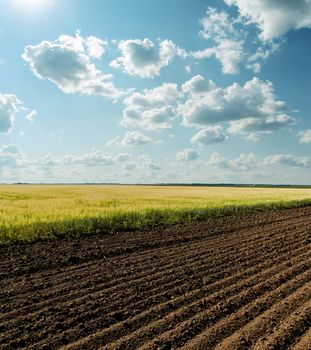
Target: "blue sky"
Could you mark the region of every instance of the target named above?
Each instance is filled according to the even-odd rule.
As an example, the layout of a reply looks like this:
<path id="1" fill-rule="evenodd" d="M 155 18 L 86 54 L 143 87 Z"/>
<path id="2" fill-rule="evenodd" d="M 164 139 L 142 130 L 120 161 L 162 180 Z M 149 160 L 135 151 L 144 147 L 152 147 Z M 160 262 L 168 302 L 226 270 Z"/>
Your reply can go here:
<path id="1" fill-rule="evenodd" d="M 159 0 L 155 1 L 133 0 L 0 0 L 0 182 L 116 182 L 131 183 L 172 182 L 310 184 L 311 154 L 311 98 L 311 1 L 251 0 L 246 2 L 241 0 Z"/>

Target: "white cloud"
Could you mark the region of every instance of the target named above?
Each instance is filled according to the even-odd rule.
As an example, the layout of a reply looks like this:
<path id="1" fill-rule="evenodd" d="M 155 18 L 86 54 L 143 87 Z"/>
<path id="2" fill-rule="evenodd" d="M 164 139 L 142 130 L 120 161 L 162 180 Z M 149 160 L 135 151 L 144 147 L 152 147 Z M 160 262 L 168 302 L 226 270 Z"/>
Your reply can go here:
<path id="1" fill-rule="evenodd" d="M 87 153 L 79 156 L 75 156 L 69 155 L 63 157 L 58 161 L 62 164 L 69 165 L 73 165 L 96 166 L 102 166 L 113 165 L 115 160 L 113 156 L 111 155 L 102 153 L 102 152 L 95 149 L 92 149 L 90 153 Z"/>
<path id="2" fill-rule="evenodd" d="M 127 131 L 124 135 L 123 137 L 119 137 L 119 136 L 112 140 L 108 141 L 106 145 L 108 146 L 113 145 L 117 145 L 122 147 L 135 146 L 141 146 L 146 144 L 152 142 L 152 139 L 150 137 L 146 136 L 141 133 L 137 131 Z"/>
<path id="3" fill-rule="evenodd" d="M 222 66 L 222 70 L 224 74 L 235 74 L 239 73 L 239 65 L 244 59 L 244 42 L 239 31 L 234 26 L 235 23 L 233 19 L 229 17 L 228 13 L 221 11 L 217 11 L 215 8 L 209 7 L 205 16 L 201 21 L 203 29 L 200 32 L 201 37 L 213 41 L 216 46 L 190 53 L 189 55 L 197 59 L 202 59 L 209 58 L 213 56 L 221 62 Z"/>
<path id="4" fill-rule="evenodd" d="M 142 165 L 142 167 L 153 172 L 157 172 L 161 170 L 162 168 L 159 162 L 151 157 L 150 155 L 145 154 L 141 156 L 140 155 L 139 159 Z"/>
<path id="5" fill-rule="evenodd" d="M 121 97 L 123 93 L 115 87 L 111 80 L 113 76 L 105 74 L 92 63 L 92 58 L 100 58 L 104 51 L 103 47 L 104 42 L 97 38 L 93 37 L 82 38 L 78 31 L 75 37 L 64 35 L 59 36 L 57 40 L 53 41 L 43 41 L 37 45 L 30 45 L 26 46 L 22 57 L 28 64 L 35 75 L 40 79 L 46 79 L 56 84 L 64 93 L 79 93 L 89 95 L 95 95 L 107 97 L 114 99 Z"/>
<path id="6" fill-rule="evenodd" d="M 3 145 L 0 149 L 0 153 L 3 154 L 19 154 L 20 152 L 20 151 L 19 147 L 15 144 L 11 144 L 7 145 Z"/>
<path id="7" fill-rule="evenodd" d="M 123 118 L 121 124 L 124 126 L 128 126 L 132 125 L 133 126 L 137 125 L 147 130 L 159 130 L 168 129 L 172 127 L 170 121 L 175 118 L 176 114 L 176 110 L 169 106 L 160 108 L 155 108 L 144 110 L 140 109 L 135 106 L 131 106 L 126 108 L 123 113 Z"/>
<path id="8" fill-rule="evenodd" d="M 241 153 L 238 158 L 234 159 L 229 161 L 229 166 L 230 168 L 239 170 L 246 171 L 254 169 L 258 167 L 259 159 L 257 156 L 252 153 L 247 154 Z"/>
<path id="9" fill-rule="evenodd" d="M 237 158 L 230 160 L 228 160 L 217 153 L 213 153 L 210 159 L 207 163 L 208 166 L 223 169 L 227 169 L 241 171 L 247 171 L 258 168 L 259 162 L 259 158 L 255 155 L 253 153 L 245 154 L 244 153 L 240 154 Z"/>
<path id="10" fill-rule="evenodd" d="M 176 159 L 179 161 L 192 161 L 198 159 L 200 156 L 199 152 L 193 149 L 184 149 L 184 150 L 177 153 L 176 155 Z"/>
<path id="11" fill-rule="evenodd" d="M 192 143 L 205 144 L 224 141 L 227 137 L 224 132 L 221 125 L 215 126 L 211 124 L 230 123 L 229 133 L 236 135 L 241 135 L 249 139 L 258 139 L 261 135 L 273 133 L 279 129 L 287 127 L 295 123 L 295 119 L 287 114 L 288 110 L 284 101 L 278 100 L 271 81 L 263 81 L 255 77 L 241 86 L 237 82 L 224 88 L 218 86 L 212 81 L 206 79 L 199 74 L 184 83 L 179 91 L 177 84 L 167 83 L 152 89 L 146 89 L 141 92 L 135 92 L 124 99 L 125 108 L 122 115 L 121 125 L 125 126 L 140 127 L 147 130 L 160 130 L 172 128 L 173 123 L 177 116 L 182 116 L 184 126 L 194 126 L 205 129 L 192 138 Z"/>
<path id="12" fill-rule="evenodd" d="M 217 168 L 221 168 L 225 169 L 228 168 L 228 163 L 227 159 L 226 159 L 219 154 L 217 153 L 213 153 L 211 156 L 211 157 L 207 163 L 208 166 Z"/>
<path id="13" fill-rule="evenodd" d="M 298 134 L 299 138 L 299 142 L 302 143 L 311 143 L 311 129 L 309 129 L 304 131 L 303 131 L 299 133 Z"/>
<path id="14" fill-rule="evenodd" d="M 115 68 L 122 68 L 124 72 L 128 73 L 128 74 L 145 78 L 153 78 L 159 75 L 162 68 L 167 66 L 169 64 L 179 51 L 175 44 L 170 40 L 159 41 L 158 46 L 150 40 L 146 38 L 143 40 L 125 40 L 119 42 L 118 47 L 122 54 L 110 63 L 110 65 Z"/>
<path id="15" fill-rule="evenodd" d="M 246 68 L 253 70 L 255 73 L 259 73 L 261 69 L 262 63 L 260 62 L 263 62 L 267 60 L 273 53 L 280 49 L 280 43 L 270 42 L 269 42 L 258 47 L 255 53 L 248 56 L 246 62 Z"/>
<path id="16" fill-rule="evenodd" d="M 80 155 L 76 156 L 70 155 L 66 155 L 62 157 L 58 158 L 53 157 L 49 155 L 43 157 L 36 161 L 36 163 L 40 162 L 41 164 L 50 165 L 59 165 L 57 166 L 65 165 L 69 166 L 74 165 L 79 165 L 87 167 L 100 166 L 109 166 L 116 165 L 117 162 L 123 163 L 128 161 L 133 157 L 129 154 L 125 153 L 120 153 L 115 155 L 104 153 L 96 149 L 92 149 L 90 152 Z"/>
<path id="17" fill-rule="evenodd" d="M 223 39 L 230 37 L 237 37 L 238 33 L 234 26 L 234 24 L 232 20 L 229 16 L 225 11 L 216 11 L 218 10 L 209 6 L 206 15 L 201 21 L 203 29 L 200 31 L 200 35 L 206 39 L 218 40 Z"/>
<path id="18" fill-rule="evenodd" d="M 1 169 L 5 167 L 15 168 L 19 168 L 24 167 L 28 165 L 28 163 L 25 157 L 20 150 L 18 146 L 14 144 L 9 144 L 11 145 L 3 145 L 0 149 L 0 169 Z"/>
<path id="19" fill-rule="evenodd" d="M 244 50 L 242 41 L 237 41 L 229 39 L 222 39 L 217 46 L 198 51 L 192 53 L 192 56 L 197 59 L 202 59 L 209 58 L 213 56 L 221 62 L 222 66 L 222 72 L 225 74 L 238 74 L 240 70 L 238 65 L 243 61 L 244 57 Z"/>
<path id="20" fill-rule="evenodd" d="M 26 115 L 26 119 L 30 120 L 29 121 L 33 122 L 36 117 L 38 114 L 36 110 L 32 110 L 31 112 Z"/>
<path id="21" fill-rule="evenodd" d="M 14 126 L 15 118 L 15 114 L 23 109 L 22 108 L 21 106 L 22 102 L 14 95 L 10 94 L 0 94 L 0 132 L 3 133 L 9 133 L 12 129 Z"/>
<path id="22" fill-rule="evenodd" d="M 131 160 L 131 154 L 122 153 L 115 155 L 104 153 L 96 149 L 92 149 L 90 152 L 79 155 L 65 155 L 61 157 L 57 158 L 49 154 L 36 160 L 31 162 L 32 165 L 49 166 L 68 166 L 79 165 L 87 167 L 102 166 L 110 166 L 114 165 L 118 162 L 125 162 Z"/>
<path id="23" fill-rule="evenodd" d="M 130 160 L 132 156 L 129 154 L 125 153 L 121 153 L 119 154 L 115 157 L 113 158 L 117 161 L 121 162 L 125 162 Z"/>
<path id="24" fill-rule="evenodd" d="M 257 125 L 259 129 L 268 129 L 280 124 L 292 123 L 294 119 L 283 114 L 286 110 L 285 102 L 278 100 L 276 96 L 272 83 L 268 81 L 264 82 L 256 77 L 240 86 L 237 82 L 225 88 L 217 87 L 214 83 L 209 82 L 205 92 L 195 93 L 195 85 L 188 82 L 183 85 L 188 87 L 189 98 L 185 103 L 179 105 L 179 112 L 183 117 L 183 123 L 187 126 L 193 126 L 204 127 L 208 125 L 222 122 L 226 122 L 243 119 L 256 118 L 256 121 L 261 120 L 263 121 Z M 232 130 L 242 130 L 243 128 L 237 124 Z M 246 124 L 241 125 L 247 129 L 252 123 Z M 204 85 L 202 79 L 200 77 L 200 84 Z"/>
<path id="25" fill-rule="evenodd" d="M 258 40 L 254 40 L 254 35 L 251 31 L 250 22 L 240 16 L 236 18 L 230 17 L 228 13 L 224 11 L 218 11 L 217 9 L 209 7 L 205 16 L 201 21 L 203 29 L 198 33 L 204 38 L 214 43 L 214 45 L 205 49 L 188 53 L 188 57 L 193 57 L 197 59 L 202 59 L 209 58 L 213 56 L 222 63 L 222 70 L 224 74 L 238 74 L 241 63 L 248 69 L 252 70 L 257 74 L 261 69 L 262 63 L 268 59 L 280 46 L 280 40 L 276 41 L 264 41 L 259 44 Z M 251 7 L 250 3 L 257 3 L 267 2 L 270 0 L 252 0 L 248 2 L 244 0 L 224 0 L 229 4 L 238 3 L 243 7 Z M 246 48 L 258 45 L 255 52 L 251 52 Z M 275 0 L 281 2 L 283 0 Z M 259 11 L 263 14 L 265 12 Z"/>
<path id="26" fill-rule="evenodd" d="M 163 106 L 163 104 L 171 104 L 178 96 L 177 84 L 168 83 L 164 83 L 164 84 L 160 86 L 153 89 L 145 89 L 142 93 L 136 92 L 131 95 L 125 99 L 125 105 L 136 105 L 142 107 L 155 107 L 159 108 Z"/>
<path id="27" fill-rule="evenodd" d="M 246 23 L 250 23 L 254 24 L 259 28 L 260 32 L 259 36 L 261 40 L 266 41 L 279 37 L 292 29 L 309 28 L 311 27 L 311 0 L 239 0 L 223 0 L 229 5 L 234 5 L 238 7 L 241 17 L 245 19 Z"/>
<path id="28" fill-rule="evenodd" d="M 124 126 L 137 126 L 149 130 L 160 130 L 167 129 L 172 127 L 171 122 L 176 116 L 176 104 L 179 97 L 179 93 L 176 84 L 167 84 L 160 85 L 159 87 L 141 92 L 136 92 L 123 100 L 126 107 L 123 112 L 123 115 L 121 123 Z"/>
<path id="29" fill-rule="evenodd" d="M 231 134 L 238 135 L 242 135 L 246 136 L 249 140 L 258 140 L 262 134 L 270 134 L 282 128 L 286 127 L 295 123 L 295 119 L 285 114 L 282 114 L 274 116 L 268 117 L 266 119 L 254 118 L 248 118 L 240 120 L 230 122 L 230 126 L 228 130 Z"/>
<path id="30" fill-rule="evenodd" d="M 98 59 L 102 57 L 102 56 L 105 52 L 105 48 L 104 48 L 107 44 L 107 42 L 100 39 L 94 36 L 90 36 L 85 39 L 88 53 L 91 57 L 98 58 Z"/>
<path id="31" fill-rule="evenodd" d="M 204 145 L 209 145 L 211 144 L 224 142 L 227 138 L 221 125 L 215 125 L 213 126 L 209 126 L 206 128 L 200 130 L 197 134 L 192 137 L 191 142 L 191 143 L 195 144 Z"/>
<path id="32" fill-rule="evenodd" d="M 283 164 L 288 166 L 298 168 L 302 168 L 311 167 L 311 157 L 305 157 L 297 156 L 290 154 L 280 154 L 278 155 L 273 155 L 269 156 L 264 159 L 264 164 L 267 165 Z"/>
<path id="33" fill-rule="evenodd" d="M 215 83 L 213 81 L 204 79 L 204 77 L 200 75 L 195 75 L 197 76 L 194 76 L 188 81 L 183 84 L 181 88 L 184 93 L 187 93 L 195 97 L 204 96 L 207 92 L 215 89 L 216 87 Z"/>
<path id="34" fill-rule="evenodd" d="M 133 157 L 129 154 L 121 153 L 115 155 L 104 153 L 96 149 L 93 149 L 89 152 L 79 155 L 65 155 L 60 157 L 56 157 L 50 154 L 47 154 L 37 159 L 33 160 L 28 159 L 21 151 L 17 145 L 11 144 L 13 145 L 5 145 L 0 148 L 0 171 L 6 170 L 7 171 L 14 171 L 20 169 L 27 168 L 27 173 L 32 174 L 44 173 L 44 177 L 49 176 L 56 170 L 58 171 L 68 169 L 73 169 L 78 166 L 82 169 L 85 168 L 113 166 L 118 166 L 118 163 L 128 162 Z M 24 181 L 26 174 L 22 174 L 22 181 Z"/>
<path id="35" fill-rule="evenodd" d="M 252 153 L 246 154 L 242 153 L 238 157 L 234 159 L 228 160 L 217 153 L 213 153 L 210 159 L 207 163 L 208 166 L 218 168 L 234 170 L 239 171 L 247 171 L 271 165 L 278 165 L 282 164 L 288 166 L 296 168 L 305 168 L 311 166 L 311 157 L 305 157 L 297 156 L 290 154 L 282 154 L 272 155 L 265 157 L 262 161 L 259 157 Z"/>

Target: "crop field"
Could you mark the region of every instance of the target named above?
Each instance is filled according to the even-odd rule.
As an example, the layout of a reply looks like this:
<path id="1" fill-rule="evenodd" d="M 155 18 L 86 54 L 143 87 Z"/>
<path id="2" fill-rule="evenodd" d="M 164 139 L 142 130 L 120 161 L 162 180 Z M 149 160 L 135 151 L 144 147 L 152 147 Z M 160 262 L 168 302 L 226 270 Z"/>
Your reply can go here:
<path id="1" fill-rule="evenodd" d="M 147 349 L 203 349 L 235 350 L 242 349 L 309 350 L 311 345 L 311 206 L 306 207 L 241 214 L 202 221 L 141 230 L 26 244 L 0 245 L 0 348 L 4 350 L 21 349 L 59 349 L 63 350 L 76 349 Z"/>
<path id="2" fill-rule="evenodd" d="M 0 190 L 0 243 L 9 243 L 21 241 L 35 241 L 41 239 L 84 235 L 98 233 L 105 233 L 118 230 L 143 228 L 158 225 L 194 221 L 231 214 L 276 208 L 297 207 L 311 203 L 311 189 L 275 188 L 197 187 L 177 186 L 172 187 L 162 186 L 127 186 L 73 185 L 69 186 L 51 185 L 1 185 Z"/>
<path id="3" fill-rule="evenodd" d="M 311 189 L 287 188 L 125 186 L 108 186 L 10 185 L 0 187 L 1 235 L 0 258 L 0 349 L 63 350 L 87 349 L 124 350 L 166 350 L 173 349 L 196 350 L 284 350 L 311 350 Z"/>

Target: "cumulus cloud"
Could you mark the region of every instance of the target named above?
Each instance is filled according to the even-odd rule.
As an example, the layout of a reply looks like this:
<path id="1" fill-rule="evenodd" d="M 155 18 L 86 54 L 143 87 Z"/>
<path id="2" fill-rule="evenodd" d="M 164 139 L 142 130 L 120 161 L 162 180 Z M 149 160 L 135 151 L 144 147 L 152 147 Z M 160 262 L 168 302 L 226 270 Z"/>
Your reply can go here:
<path id="1" fill-rule="evenodd" d="M 208 9 L 206 13 L 206 17 L 201 20 L 201 24 L 203 28 L 200 32 L 201 36 L 206 39 L 218 40 L 230 37 L 238 37 L 238 32 L 234 26 L 234 24 L 232 20 L 229 16 L 225 11 L 217 11 L 217 9 L 212 7 L 208 7 Z"/>
<path id="2" fill-rule="evenodd" d="M 12 129 L 14 127 L 15 117 L 16 113 L 22 110 L 22 106 L 21 108 L 22 103 L 15 95 L 9 94 L 0 94 L 0 132 L 3 133 L 9 133 Z"/>
<path id="3" fill-rule="evenodd" d="M 31 160 L 25 156 L 17 145 L 13 144 L 1 146 L 0 149 L 0 171 L 13 174 L 18 174 L 19 169 L 21 169 L 20 175 L 22 180 L 30 178 L 39 174 L 43 175 L 44 182 L 47 178 L 53 176 L 54 180 L 58 178 L 55 172 L 66 171 L 66 169 L 72 171 L 71 176 L 78 173 L 80 169 L 98 167 L 110 167 L 130 161 L 132 157 L 130 154 L 124 153 L 120 153 L 115 155 L 104 153 L 96 149 L 93 149 L 89 152 L 78 155 L 64 155 L 60 157 L 56 157 L 50 154 L 47 154 L 39 158 Z M 26 167 L 27 169 L 27 175 L 23 172 Z M 14 181 L 20 181 L 16 177 Z"/>
<path id="4" fill-rule="evenodd" d="M 303 131 L 299 133 L 298 134 L 299 138 L 299 142 L 302 143 L 311 143 L 311 129 L 309 129 L 304 131 Z"/>
<path id="5" fill-rule="evenodd" d="M 117 160 L 118 162 L 118 155 L 114 156 L 110 154 L 104 153 L 96 149 L 92 149 L 90 152 L 79 155 L 65 155 L 61 157 L 55 157 L 50 154 L 48 154 L 42 157 L 32 161 L 29 161 L 29 164 L 33 166 L 39 166 L 48 168 L 49 167 L 72 166 L 83 166 L 87 167 L 104 166 L 109 166 L 114 165 Z"/>
<path id="6" fill-rule="evenodd" d="M 28 163 L 24 155 L 20 150 L 18 146 L 14 144 L 11 144 L 7 145 L 3 145 L 0 149 L 0 169 L 6 167 L 15 168 L 19 168 L 24 167 L 28 165 Z"/>
<path id="7" fill-rule="evenodd" d="M 199 152 L 193 149 L 184 149 L 176 154 L 176 159 L 179 161 L 192 161 L 198 159 L 200 156 Z"/>
<path id="8" fill-rule="evenodd" d="M 188 98 L 185 103 L 179 105 L 178 112 L 182 115 L 184 125 L 189 126 L 205 127 L 211 124 L 225 122 L 240 121 L 235 123 L 231 123 L 230 133 L 254 134 L 259 135 L 264 132 L 271 132 L 276 129 L 290 124 L 294 122 L 294 119 L 286 114 L 287 109 L 284 101 L 278 100 L 271 82 L 267 81 L 263 81 L 257 78 L 248 81 L 242 86 L 237 83 L 235 83 L 225 88 L 218 87 L 211 81 L 206 81 L 200 76 L 196 76 L 184 84 L 182 88 L 188 94 Z"/>
<path id="9" fill-rule="evenodd" d="M 141 156 L 140 155 L 139 159 L 142 166 L 144 168 L 151 171 L 152 172 L 157 172 L 161 170 L 162 168 L 159 162 L 150 156 L 150 155 L 145 154 Z"/>
<path id="10" fill-rule="evenodd" d="M 279 170 L 281 165 L 291 167 L 297 170 L 299 168 L 306 169 L 311 167 L 311 157 L 296 156 L 291 154 L 286 154 L 270 155 L 263 158 L 256 155 L 252 153 L 244 153 L 240 154 L 237 158 L 229 159 L 222 156 L 218 153 L 213 153 L 207 164 L 209 167 L 226 170 L 232 177 L 232 172 L 247 172 L 256 171 L 256 176 L 260 176 L 260 172 L 270 167 L 271 166 L 278 166 Z M 269 172 L 264 174 L 269 174 L 269 178 L 273 177 L 273 173 Z"/>
<path id="11" fill-rule="evenodd" d="M 160 41 L 157 45 L 147 38 L 143 40 L 128 40 L 120 41 L 118 45 L 121 55 L 112 61 L 111 60 L 110 66 L 123 69 L 123 71 L 131 75 L 138 76 L 142 78 L 153 78 L 159 75 L 162 68 L 168 66 L 180 49 L 179 50 L 171 40 Z"/>
<path id="12" fill-rule="evenodd" d="M 215 153 L 212 154 L 211 157 L 207 163 L 208 166 L 212 167 L 225 169 L 229 167 L 228 160 L 220 155 L 220 154 L 215 152 Z"/>
<path id="13" fill-rule="evenodd" d="M 221 62 L 223 74 L 235 74 L 239 73 L 239 65 L 244 59 L 244 42 L 239 31 L 235 28 L 233 19 L 224 11 L 217 11 L 215 8 L 209 7 L 205 17 L 200 21 L 203 28 L 200 32 L 201 37 L 213 41 L 216 45 L 209 48 L 190 53 L 191 56 L 197 59 L 202 59 L 209 58 L 213 56 Z"/>
<path id="14" fill-rule="evenodd" d="M 197 59 L 202 59 L 209 58 L 213 56 L 221 62 L 222 66 L 222 72 L 225 74 L 238 74 L 240 70 L 239 65 L 243 60 L 244 53 L 243 42 L 241 41 L 236 41 L 229 39 L 222 39 L 217 46 L 198 51 L 192 53 L 192 56 Z"/>
<path id="15" fill-rule="evenodd" d="M 239 170 L 246 171 L 254 169 L 258 167 L 259 159 L 256 155 L 252 153 L 246 154 L 242 153 L 235 159 L 229 161 L 229 164 L 230 168 Z"/>
<path id="16" fill-rule="evenodd" d="M 79 156 L 75 156 L 69 155 L 65 156 L 60 159 L 60 163 L 67 165 L 74 165 L 95 166 L 102 166 L 113 165 L 114 163 L 114 157 L 111 155 L 102 153 L 101 151 L 94 149 L 92 149 L 90 153 L 87 153 Z"/>
<path id="17" fill-rule="evenodd" d="M 311 157 L 307 157 L 297 156 L 290 154 L 279 154 L 277 155 L 273 155 L 266 157 L 265 156 L 264 163 L 266 165 L 270 165 L 281 164 L 297 168 L 304 168 L 311 167 Z"/>
<path id="18" fill-rule="evenodd" d="M 201 21 L 202 29 L 199 33 L 201 37 L 213 43 L 213 46 L 200 50 L 188 53 L 188 56 L 198 59 L 202 59 L 209 58 L 214 56 L 222 64 L 222 70 L 224 74 L 235 74 L 239 73 L 241 64 L 257 73 L 261 70 L 262 63 L 268 59 L 275 51 L 279 49 L 281 40 L 267 41 L 262 41 L 258 44 L 258 40 L 254 40 L 254 36 L 249 25 L 252 22 L 241 16 L 237 17 L 230 17 L 226 11 L 219 11 L 215 8 L 209 7 L 205 16 Z M 240 2 L 242 6 L 251 6 L 243 0 L 224 0 L 229 4 Z M 255 46 L 255 52 L 249 48 Z M 255 0 L 250 2 L 261 2 L 261 0 Z"/>
<path id="19" fill-rule="evenodd" d="M 85 45 L 86 45 L 89 56 L 100 59 L 105 52 L 105 47 L 107 44 L 107 42 L 101 39 L 94 36 L 90 36 L 85 39 Z"/>
<path id="20" fill-rule="evenodd" d="M 192 96 L 193 97 L 197 97 L 204 96 L 207 92 L 215 89 L 216 88 L 216 84 L 211 80 L 206 80 L 203 76 L 199 75 L 197 75 L 192 77 L 189 81 L 185 82 L 181 87 L 183 92 L 188 94 Z"/>
<path id="21" fill-rule="evenodd" d="M 177 101 L 179 97 L 179 93 L 176 84 L 171 84 L 167 83 L 153 89 L 147 89 L 140 92 L 136 92 L 124 99 L 124 103 L 126 107 L 123 112 L 123 115 L 121 123 L 124 126 L 137 126 L 149 130 L 161 130 L 171 128 L 172 126 L 171 122 L 176 116 Z"/>
<path id="22" fill-rule="evenodd" d="M 298 1 L 284 0 L 224 0 L 229 6 L 234 5 L 238 8 L 240 15 L 245 21 L 245 22 L 254 24 L 259 28 L 260 32 L 259 36 L 261 40 L 266 41 L 279 37 L 292 29 L 309 28 L 311 27 L 311 0 L 296 0 Z"/>
<path id="23" fill-rule="evenodd" d="M 54 83 L 65 93 L 79 93 L 89 95 L 95 95 L 107 97 L 115 99 L 121 96 L 122 92 L 116 88 L 111 80 L 113 76 L 104 73 L 96 67 L 92 60 L 94 58 L 100 58 L 104 51 L 104 41 L 93 36 L 84 38 L 77 32 L 75 37 L 67 35 L 61 35 L 54 41 L 43 41 L 36 45 L 29 45 L 25 47 L 22 57 L 29 66 L 35 75 L 40 79 L 46 79 Z"/>
<path id="24" fill-rule="evenodd" d="M 218 168 L 224 169 L 228 169 L 240 171 L 248 171 L 257 168 L 259 163 L 259 158 L 255 155 L 253 153 L 245 154 L 244 153 L 240 154 L 237 158 L 230 160 L 228 160 L 217 153 L 213 153 L 210 159 L 207 163 L 208 166 Z"/>
<path id="25" fill-rule="evenodd" d="M 192 137 L 191 142 L 191 143 L 195 144 L 204 145 L 209 145 L 211 144 L 224 142 L 227 138 L 221 125 L 215 125 L 213 126 L 209 126 L 206 128 L 200 130 L 197 134 Z"/>
<path id="26" fill-rule="evenodd" d="M 295 119 L 285 114 L 282 114 L 274 116 L 268 117 L 266 119 L 254 118 L 248 118 L 240 120 L 230 122 L 229 133 L 236 135 L 245 135 L 248 139 L 253 140 L 258 140 L 262 134 L 270 134 L 282 128 L 286 127 L 295 123 Z"/>
<path id="27" fill-rule="evenodd" d="M 119 136 L 112 140 L 108 141 L 106 145 L 108 146 L 113 145 L 117 145 L 122 147 L 135 146 L 141 146 L 146 144 L 152 142 L 151 138 L 137 131 L 127 131 L 122 138 Z"/>

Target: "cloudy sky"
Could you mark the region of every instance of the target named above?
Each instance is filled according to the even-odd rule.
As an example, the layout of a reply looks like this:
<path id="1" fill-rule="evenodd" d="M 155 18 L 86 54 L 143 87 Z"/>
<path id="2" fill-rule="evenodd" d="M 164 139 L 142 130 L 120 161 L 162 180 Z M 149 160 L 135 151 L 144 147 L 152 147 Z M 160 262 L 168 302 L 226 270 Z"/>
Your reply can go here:
<path id="1" fill-rule="evenodd" d="M 0 0 L 0 182 L 113 182 L 136 183 L 172 182 L 311 184 L 311 0 L 91 0 Z"/>

